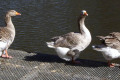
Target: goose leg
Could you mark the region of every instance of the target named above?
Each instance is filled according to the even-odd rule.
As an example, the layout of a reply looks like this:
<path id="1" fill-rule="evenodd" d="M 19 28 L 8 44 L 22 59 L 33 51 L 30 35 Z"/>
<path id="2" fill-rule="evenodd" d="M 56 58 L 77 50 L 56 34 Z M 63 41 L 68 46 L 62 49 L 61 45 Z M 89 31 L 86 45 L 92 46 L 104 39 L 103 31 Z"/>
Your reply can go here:
<path id="1" fill-rule="evenodd" d="M 4 58 L 6 57 L 5 52 L 3 49 L 1 57 Z"/>
<path id="2" fill-rule="evenodd" d="M 11 56 L 9 56 L 7 50 L 5 50 L 5 54 L 2 54 L 1 57 L 6 58 L 14 58 Z"/>
<path id="3" fill-rule="evenodd" d="M 72 63 L 76 64 L 80 64 L 80 61 L 76 61 L 75 62 L 74 57 L 72 57 Z"/>
<path id="4" fill-rule="evenodd" d="M 110 67 L 114 67 L 115 66 L 112 62 L 111 64 L 109 60 L 108 62 L 108 66 Z"/>
<path id="5" fill-rule="evenodd" d="M 76 64 L 80 64 L 80 61 L 76 61 L 75 62 L 74 57 L 76 54 L 76 50 L 72 50 L 74 51 L 70 50 L 67 54 L 68 56 L 72 57 L 72 63 Z"/>

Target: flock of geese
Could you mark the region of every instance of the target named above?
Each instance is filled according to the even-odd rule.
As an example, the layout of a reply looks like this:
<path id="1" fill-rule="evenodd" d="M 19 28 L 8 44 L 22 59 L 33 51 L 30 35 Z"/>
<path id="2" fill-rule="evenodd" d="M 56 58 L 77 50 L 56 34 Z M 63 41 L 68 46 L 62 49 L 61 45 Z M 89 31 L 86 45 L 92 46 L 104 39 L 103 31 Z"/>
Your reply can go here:
<path id="1" fill-rule="evenodd" d="M 55 50 L 60 58 L 65 60 L 68 61 L 72 61 L 74 63 L 80 63 L 79 61 L 75 61 L 79 56 L 81 51 L 82 51 L 86 48 L 87 48 L 91 41 L 92 40 L 91 35 L 89 31 L 86 27 L 84 22 L 86 17 L 87 16 L 88 16 L 87 12 L 84 10 L 82 10 L 79 19 L 79 33 L 72 32 L 59 36 L 53 37 L 50 42 L 46 42 L 47 46 L 50 48 L 56 49 Z M 101 45 L 94 45 L 92 46 L 94 50 L 99 51 L 103 54 L 104 57 L 108 62 L 109 67 L 114 67 L 114 64 L 110 62 L 112 59 L 119 58 L 120 56 L 120 32 L 113 32 L 106 36 L 97 36 L 99 39 L 100 37 Z M 12 16 L 22 15 L 14 10 L 11 10 L 7 12 L 6 15 L 5 19 L 6 25 L 5 27 L 0 27 L 0 56 L 4 58 L 12 58 L 12 56 L 9 56 L 7 52 L 7 51 L 9 47 L 12 43 L 14 41 L 15 35 L 15 29 L 11 19 Z"/>

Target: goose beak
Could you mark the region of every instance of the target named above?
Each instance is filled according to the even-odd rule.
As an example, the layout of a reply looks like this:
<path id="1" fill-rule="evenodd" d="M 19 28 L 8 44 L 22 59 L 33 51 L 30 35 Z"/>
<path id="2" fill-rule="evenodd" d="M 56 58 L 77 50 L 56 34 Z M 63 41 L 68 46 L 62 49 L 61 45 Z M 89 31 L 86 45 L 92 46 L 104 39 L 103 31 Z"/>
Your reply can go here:
<path id="1" fill-rule="evenodd" d="M 16 15 L 22 15 L 20 13 L 16 12 Z"/>
<path id="2" fill-rule="evenodd" d="M 87 12 L 85 12 L 84 15 L 87 16 L 88 16 Z"/>

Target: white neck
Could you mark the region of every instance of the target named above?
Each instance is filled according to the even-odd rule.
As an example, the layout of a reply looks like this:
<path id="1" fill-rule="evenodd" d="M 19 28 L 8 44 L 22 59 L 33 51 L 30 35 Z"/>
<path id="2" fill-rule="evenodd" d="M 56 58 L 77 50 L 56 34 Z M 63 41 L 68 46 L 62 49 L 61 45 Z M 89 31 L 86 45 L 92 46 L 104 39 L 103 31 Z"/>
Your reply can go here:
<path id="1" fill-rule="evenodd" d="M 84 22 L 85 20 L 85 16 L 82 16 L 81 18 L 80 16 L 79 25 L 81 35 L 85 38 L 87 38 L 91 39 L 91 35 L 89 31 L 86 27 Z"/>

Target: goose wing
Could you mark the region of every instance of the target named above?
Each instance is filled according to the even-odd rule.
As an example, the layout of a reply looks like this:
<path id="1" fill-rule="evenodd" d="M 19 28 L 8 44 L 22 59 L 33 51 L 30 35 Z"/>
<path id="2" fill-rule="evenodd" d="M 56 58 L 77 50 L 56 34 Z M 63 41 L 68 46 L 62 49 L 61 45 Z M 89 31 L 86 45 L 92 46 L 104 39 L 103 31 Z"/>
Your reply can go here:
<path id="1" fill-rule="evenodd" d="M 100 39 L 104 45 L 108 46 L 109 47 L 114 48 L 120 50 L 120 33 L 118 32 L 113 32 L 111 33 L 107 36 L 97 36 L 99 39 L 100 37 Z"/>
<path id="2" fill-rule="evenodd" d="M 10 40 L 11 35 L 9 30 L 5 27 L 0 27 L 0 41 L 7 42 L 9 40 Z"/>
<path id="3" fill-rule="evenodd" d="M 51 38 L 52 42 L 53 40 L 55 44 L 53 44 L 57 47 L 63 47 L 72 48 L 76 46 L 77 44 L 78 46 L 79 41 L 79 37 L 77 37 L 81 35 L 78 33 L 71 32 L 64 35 L 60 36 L 58 36 Z"/>

